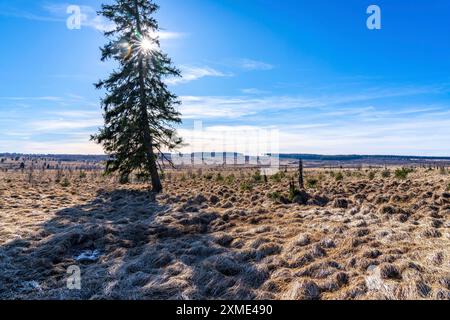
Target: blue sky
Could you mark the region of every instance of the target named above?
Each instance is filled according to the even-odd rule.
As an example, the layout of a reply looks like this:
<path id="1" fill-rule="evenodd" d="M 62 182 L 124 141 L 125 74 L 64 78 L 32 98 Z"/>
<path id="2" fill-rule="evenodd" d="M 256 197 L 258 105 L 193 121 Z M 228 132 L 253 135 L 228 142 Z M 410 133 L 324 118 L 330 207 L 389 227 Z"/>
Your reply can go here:
<path id="1" fill-rule="evenodd" d="M 170 87 L 184 102 L 180 108 L 184 122 L 179 131 L 194 148 L 198 142 L 192 137 L 193 121 L 202 120 L 206 138 L 216 139 L 223 131 L 258 128 L 274 128 L 280 130 L 280 152 L 336 154 L 371 154 L 450 155 L 450 1 L 364 0 L 294 0 L 164 0 L 158 2 L 161 8 L 157 15 L 162 29 L 162 47 L 183 71 L 184 78 L 170 81 Z M 100 62 L 99 48 L 105 41 L 101 31 L 108 27 L 107 22 L 95 16 L 101 1 L 60 1 L 0 0 L 0 28 L 2 32 L 2 44 L 0 52 L 0 152 L 45 153 L 101 153 L 101 147 L 89 141 L 89 137 L 102 122 L 99 102 L 102 92 L 95 90 L 93 83 L 107 75 L 115 64 Z M 81 30 L 69 30 L 66 26 L 68 4 L 80 5 L 84 16 Z M 366 27 L 367 7 L 375 3 L 381 8 L 382 30 L 370 30 Z"/>

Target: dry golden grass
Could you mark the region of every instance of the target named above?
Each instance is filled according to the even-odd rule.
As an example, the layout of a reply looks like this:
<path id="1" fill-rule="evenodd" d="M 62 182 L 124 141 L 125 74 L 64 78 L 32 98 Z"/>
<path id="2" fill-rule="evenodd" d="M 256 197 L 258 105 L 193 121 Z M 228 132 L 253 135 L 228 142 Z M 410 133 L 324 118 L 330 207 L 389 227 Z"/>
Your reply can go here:
<path id="1" fill-rule="evenodd" d="M 100 173 L 88 172 L 86 176 L 73 172 L 57 179 L 55 171 L 35 172 L 31 178 L 28 173 L 12 172 L 0 173 L 0 298 L 7 299 L 450 299 L 450 194 L 446 190 L 450 182 L 450 176 L 434 171 L 418 169 L 404 180 L 397 180 L 392 170 L 389 178 L 380 171 L 342 171 L 310 170 L 306 172 L 309 199 L 306 204 L 290 203 L 289 198 L 289 182 L 294 173 L 290 172 L 265 181 L 252 170 L 203 170 L 168 171 L 165 182 L 167 193 L 157 196 L 157 203 L 150 203 L 143 184 L 118 185 L 116 178 L 105 178 Z M 82 271 L 82 290 L 70 290 L 66 288 L 67 268 L 77 264 L 75 257 L 86 249 L 100 251 L 98 262 L 79 264 Z"/>

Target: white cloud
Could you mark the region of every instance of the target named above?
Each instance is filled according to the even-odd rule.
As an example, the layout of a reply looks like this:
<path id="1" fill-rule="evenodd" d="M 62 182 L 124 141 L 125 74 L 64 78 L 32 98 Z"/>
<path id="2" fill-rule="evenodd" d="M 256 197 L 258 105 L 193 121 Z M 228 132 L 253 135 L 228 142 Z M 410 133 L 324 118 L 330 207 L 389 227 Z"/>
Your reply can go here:
<path id="1" fill-rule="evenodd" d="M 245 94 L 256 95 L 267 94 L 270 92 L 254 88 L 247 88 L 245 89 L 241 89 L 241 92 Z"/>
<path id="2" fill-rule="evenodd" d="M 40 15 L 8 8 L 0 8 L 0 15 L 21 18 L 29 20 L 65 23 L 69 15 L 66 9 L 72 4 L 66 3 L 62 3 L 58 4 L 48 4 L 43 6 L 43 10 L 49 15 Z M 114 30 L 115 24 L 104 17 L 97 14 L 97 10 L 93 7 L 86 5 L 79 5 L 81 12 L 81 27 L 87 27 L 102 32 Z M 157 37 L 161 40 L 168 40 L 177 39 L 185 36 L 185 33 L 161 30 L 154 36 Z"/>
<path id="3" fill-rule="evenodd" d="M 396 121 L 372 123 L 360 122 L 348 122 L 337 125 L 333 124 L 289 125 L 274 125 L 267 127 L 263 127 L 247 125 L 208 125 L 204 123 L 203 131 L 197 131 L 190 128 L 180 129 L 179 133 L 189 145 L 180 151 L 185 152 L 200 151 L 211 152 L 241 152 L 243 148 L 251 149 L 256 144 L 267 146 L 269 142 L 273 144 L 273 137 L 267 136 L 261 136 L 261 131 L 278 130 L 279 134 L 278 146 L 281 153 L 349 154 L 381 154 L 404 155 L 445 156 L 450 154 L 450 146 L 447 138 L 450 134 L 450 120 L 429 119 L 425 116 L 414 121 L 397 119 Z"/>
<path id="4" fill-rule="evenodd" d="M 268 63 L 250 59 L 240 59 L 238 63 L 240 67 L 246 70 L 252 71 L 255 70 L 260 70 L 265 71 L 274 69 L 274 66 Z"/>
<path id="5" fill-rule="evenodd" d="M 63 141 L 47 141 L 43 142 L 29 141 L 10 141 L 6 142 L 0 140 L 0 152 L 12 152 L 28 154 L 90 154 L 95 155 L 104 153 L 101 146 L 91 141 L 88 139 L 67 139 Z"/>
<path id="6" fill-rule="evenodd" d="M 365 154 L 450 155 L 450 147 L 447 140 L 450 133 L 449 106 L 436 104 L 387 106 L 385 102 L 375 100 L 382 98 L 399 97 L 434 92 L 432 88 L 390 88 L 354 93 L 312 96 L 181 96 L 182 104 L 180 109 L 185 119 L 194 119 L 205 120 L 206 124 L 204 134 L 198 135 L 192 140 L 192 129 L 184 127 L 179 131 L 189 144 L 192 141 L 195 149 L 202 143 L 206 144 L 210 150 L 219 152 L 224 150 L 212 148 L 221 146 L 221 138 L 225 132 L 243 143 L 248 135 L 242 133 L 257 129 L 260 120 L 274 128 L 278 128 L 280 132 L 280 152 L 336 154 L 358 153 Z M 0 99 L 27 100 L 48 104 L 53 103 L 53 111 L 39 112 L 35 115 L 27 113 L 26 119 L 22 110 L 5 109 L 0 111 L 0 151 L 47 153 L 101 153 L 101 147 L 89 141 L 89 135 L 96 132 L 96 127 L 101 126 L 103 121 L 99 110 L 89 109 L 82 97 L 75 95 L 68 97 L 4 97 Z M 61 102 L 79 106 L 76 108 L 58 107 Z M 269 114 L 274 111 L 281 113 L 277 116 Z M 231 151 L 234 145 L 230 145 L 226 151 Z M 79 103 L 83 103 L 84 109 L 80 109 Z"/>
<path id="7" fill-rule="evenodd" d="M 22 101 L 49 101 L 53 102 L 62 101 L 63 99 L 62 97 L 52 96 L 46 96 L 32 97 L 28 97 L 22 96 L 24 97 L 0 97 L 0 100 Z"/>
<path id="8" fill-rule="evenodd" d="M 35 121 L 31 123 L 31 129 L 36 131 L 54 133 L 56 130 L 59 134 L 65 130 L 82 129 L 86 128 L 101 127 L 102 123 L 101 119 L 87 119 L 73 120 L 55 119 L 50 120 L 43 120 Z"/>
<path id="9" fill-rule="evenodd" d="M 177 32 L 173 32 L 160 30 L 157 35 L 157 37 L 161 40 L 167 40 L 178 39 L 183 37 L 187 35 L 185 33 Z"/>
<path id="10" fill-rule="evenodd" d="M 179 68 L 181 69 L 182 77 L 180 78 L 169 79 L 165 82 L 174 85 L 194 81 L 206 77 L 228 77 L 232 74 L 226 74 L 209 67 L 182 66 Z"/>
<path id="11" fill-rule="evenodd" d="M 264 112 L 277 111 L 277 112 L 310 108 L 320 109 L 317 114 L 318 117 L 329 116 L 334 116 L 363 115 L 374 118 L 388 115 L 394 113 L 393 111 L 374 111 L 374 106 L 354 106 L 358 103 L 361 104 L 381 99 L 412 96 L 424 94 L 431 94 L 436 93 L 438 89 L 434 87 L 425 87 L 411 88 L 396 88 L 372 90 L 358 93 L 349 93 L 311 96 L 295 95 L 275 96 L 277 95 L 254 95 L 259 91 L 247 90 L 247 95 L 239 96 L 185 96 L 181 97 L 183 103 L 180 109 L 184 118 L 189 119 L 195 118 L 199 119 L 206 118 L 238 118 L 250 115 L 260 114 L 264 118 Z M 408 113 L 429 111 L 434 110 L 437 106 L 428 106 L 417 108 L 413 108 L 413 106 L 408 106 L 406 111 L 397 109 L 396 113 Z"/>

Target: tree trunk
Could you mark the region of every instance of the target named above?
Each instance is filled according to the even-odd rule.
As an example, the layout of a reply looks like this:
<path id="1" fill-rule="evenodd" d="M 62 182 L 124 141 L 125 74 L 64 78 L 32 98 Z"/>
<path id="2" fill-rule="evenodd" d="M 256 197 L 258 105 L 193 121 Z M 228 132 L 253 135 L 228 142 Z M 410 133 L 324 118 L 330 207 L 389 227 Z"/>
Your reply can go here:
<path id="1" fill-rule="evenodd" d="M 149 124 L 149 118 L 147 110 L 147 99 L 145 91 L 145 70 L 143 61 L 144 57 L 141 53 L 139 56 L 139 71 L 140 93 L 140 107 L 142 115 L 142 123 L 141 128 L 143 136 L 143 140 L 144 147 L 146 151 L 147 169 L 150 175 L 152 184 L 152 192 L 158 193 L 162 192 L 163 188 L 161 182 L 156 162 L 157 160 L 153 148 L 153 140 L 150 129 Z M 141 25 L 137 1 L 135 0 L 135 15 L 137 31 L 142 35 L 141 29 Z"/>
<path id="2" fill-rule="evenodd" d="M 299 159 L 299 169 L 298 167 L 299 175 L 299 184 L 300 190 L 304 190 L 304 182 L 303 167 L 303 163 L 302 159 Z"/>

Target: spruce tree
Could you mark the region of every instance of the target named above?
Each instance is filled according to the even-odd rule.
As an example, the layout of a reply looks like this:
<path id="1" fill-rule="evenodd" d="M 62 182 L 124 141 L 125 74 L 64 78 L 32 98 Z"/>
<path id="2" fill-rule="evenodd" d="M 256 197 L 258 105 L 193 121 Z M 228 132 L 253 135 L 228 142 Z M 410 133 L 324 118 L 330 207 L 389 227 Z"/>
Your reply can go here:
<path id="1" fill-rule="evenodd" d="M 181 144 L 181 139 L 177 137 L 174 124 L 181 123 L 180 114 L 175 108 L 180 103 L 176 95 L 170 92 L 164 80 L 171 76 L 180 76 L 179 70 L 173 66 L 171 59 L 161 51 L 158 35 L 159 25 L 153 16 L 159 7 L 151 0 L 117 0 L 111 5 L 103 5 L 99 14 L 113 22 L 115 28 L 104 33 L 109 41 L 102 49 L 102 61 L 113 59 L 118 63 L 118 67 L 108 78 L 97 83 L 95 87 L 106 90 L 106 96 L 101 100 L 105 125 L 91 138 L 98 143 L 102 144 L 106 154 L 110 156 L 106 166 L 106 173 L 118 172 L 122 178 L 134 172 L 141 178 L 151 183 L 151 191 L 158 193 L 162 191 L 159 171 L 161 167 L 158 159 L 164 156 L 163 151 L 173 149 Z"/>

